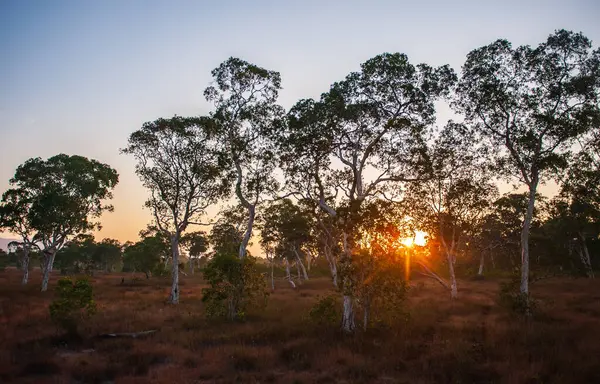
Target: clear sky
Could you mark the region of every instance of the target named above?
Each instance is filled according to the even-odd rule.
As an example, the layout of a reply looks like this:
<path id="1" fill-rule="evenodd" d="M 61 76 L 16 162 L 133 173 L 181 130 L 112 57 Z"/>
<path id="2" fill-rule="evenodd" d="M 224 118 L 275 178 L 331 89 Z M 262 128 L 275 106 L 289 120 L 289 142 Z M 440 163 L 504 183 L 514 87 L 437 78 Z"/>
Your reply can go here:
<path id="1" fill-rule="evenodd" d="M 210 71 L 230 56 L 236 56 L 261 66 L 282 72 L 283 86 L 280 101 L 287 108 L 300 98 L 315 97 L 366 60 L 382 52 L 404 52 L 413 63 L 424 62 L 433 65 L 449 64 L 458 70 L 470 50 L 504 37 L 516 44 L 538 44 L 556 29 L 563 28 L 582 32 L 600 45 L 600 0 L 492 1 L 397 0 L 329 1 L 325 0 L 233 1 L 72 0 L 0 0 L 0 191 L 5 190 L 16 167 L 30 157 L 48 157 L 59 153 L 78 154 L 106 162 L 118 170 L 121 182 L 115 191 L 115 212 L 104 215 L 100 236 L 133 241 L 151 219 L 142 206 L 146 194 L 134 172 L 134 160 L 119 154 L 129 134 L 146 122 L 163 116 L 206 114 L 210 110 L 201 93 L 210 81 Z M 442 108 L 438 118 L 444 122 L 450 115 Z"/>

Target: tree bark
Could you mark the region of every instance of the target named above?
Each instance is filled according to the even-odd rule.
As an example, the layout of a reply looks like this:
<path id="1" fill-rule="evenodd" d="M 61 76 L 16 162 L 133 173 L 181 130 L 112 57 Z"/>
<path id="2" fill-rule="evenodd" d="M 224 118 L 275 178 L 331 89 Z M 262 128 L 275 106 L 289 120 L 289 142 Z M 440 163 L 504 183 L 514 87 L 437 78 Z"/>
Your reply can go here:
<path id="1" fill-rule="evenodd" d="M 483 276 L 484 264 L 484 254 L 485 253 L 481 252 L 480 261 L 478 272 L 478 276 Z"/>
<path id="2" fill-rule="evenodd" d="M 276 290 L 275 289 L 274 278 L 274 260 L 272 259 L 270 260 L 271 268 L 271 281 L 272 291 Z"/>
<path id="3" fill-rule="evenodd" d="M 289 282 L 294 289 L 296 288 L 296 286 L 291 277 L 290 267 L 289 262 L 287 258 L 285 258 L 286 268 L 286 270 L 287 278 Z"/>
<path id="4" fill-rule="evenodd" d="M 365 302 L 363 311 L 363 331 L 366 331 L 368 327 L 368 325 L 370 314 L 370 298 L 368 295 L 365 300 Z"/>
<path id="5" fill-rule="evenodd" d="M 23 272 L 22 285 L 26 285 L 28 283 L 29 273 L 29 266 L 30 260 L 29 251 L 27 247 L 23 247 L 23 252 L 24 252 L 22 261 L 21 266 L 23 268 Z"/>
<path id="6" fill-rule="evenodd" d="M 45 251 L 44 252 L 43 268 L 43 273 L 42 286 L 41 291 L 43 292 L 47 291 L 50 275 L 52 271 L 54 259 L 55 257 L 55 252 Z"/>
<path id="7" fill-rule="evenodd" d="M 171 236 L 172 260 L 172 281 L 171 292 L 169 298 L 169 302 L 173 304 L 179 304 L 179 285 L 178 287 L 179 279 L 179 235 L 180 234 L 176 233 Z"/>
<path id="8" fill-rule="evenodd" d="M 521 278 L 520 291 L 525 297 L 528 307 L 529 287 L 529 261 L 530 257 L 529 252 L 529 235 L 535 202 L 535 198 L 537 187 L 537 182 L 534 182 L 529 185 L 529 194 L 527 211 L 521 234 Z"/>
<path id="9" fill-rule="evenodd" d="M 450 278 L 451 284 L 450 283 L 451 297 L 452 299 L 456 299 L 458 295 L 457 290 L 457 284 L 454 267 L 454 259 L 452 255 L 453 254 L 448 253 L 447 256 L 449 267 Z"/>
<path id="10" fill-rule="evenodd" d="M 191 275 L 195 274 L 194 273 L 194 268 L 195 260 L 190 255 L 188 261 Z"/>
<path id="11" fill-rule="evenodd" d="M 348 295 L 343 295 L 343 308 L 342 329 L 344 332 L 351 333 L 355 330 L 355 323 L 353 307 L 353 300 L 352 296 Z"/>
<path id="12" fill-rule="evenodd" d="M 252 236 L 253 225 L 255 218 L 256 205 L 249 205 L 248 209 L 249 215 L 246 232 L 245 233 L 239 248 L 239 257 L 242 261 L 245 258 L 250 237 Z"/>
<path id="13" fill-rule="evenodd" d="M 581 253 L 580 254 L 582 262 L 586 270 L 586 275 L 590 278 L 595 278 L 594 273 L 591 262 L 591 259 L 587 245 L 585 235 L 581 232 L 578 233 L 581 241 L 581 248 L 583 252 Z"/>
<path id="14" fill-rule="evenodd" d="M 297 250 L 295 249 L 294 248 L 295 255 L 298 263 L 302 271 L 304 278 L 304 280 L 309 280 L 309 279 L 306 268 L 305 267 L 301 259 Z"/>

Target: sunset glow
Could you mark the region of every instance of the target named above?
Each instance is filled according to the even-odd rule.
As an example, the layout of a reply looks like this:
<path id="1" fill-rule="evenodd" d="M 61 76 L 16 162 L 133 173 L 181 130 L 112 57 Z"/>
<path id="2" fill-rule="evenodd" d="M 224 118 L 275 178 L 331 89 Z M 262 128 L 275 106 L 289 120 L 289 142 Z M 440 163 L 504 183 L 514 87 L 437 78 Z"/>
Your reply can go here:
<path id="1" fill-rule="evenodd" d="M 426 233 L 422 231 L 416 231 L 414 237 L 408 237 L 401 240 L 401 243 L 406 247 L 411 247 L 414 245 L 423 246 L 425 245 L 427 241 L 426 237 L 428 237 Z"/>

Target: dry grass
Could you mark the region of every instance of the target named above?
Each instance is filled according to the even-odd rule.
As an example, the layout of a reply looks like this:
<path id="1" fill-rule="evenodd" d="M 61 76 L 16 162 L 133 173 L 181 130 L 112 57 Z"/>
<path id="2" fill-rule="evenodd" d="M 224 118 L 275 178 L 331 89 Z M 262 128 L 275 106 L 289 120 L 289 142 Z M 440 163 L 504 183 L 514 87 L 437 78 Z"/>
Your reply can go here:
<path id="1" fill-rule="evenodd" d="M 261 313 L 250 313 L 247 321 L 242 323 L 218 323 L 204 319 L 201 297 L 202 280 L 198 277 L 183 277 L 180 306 L 170 306 L 165 303 L 169 288 L 168 280 L 152 279 L 121 286 L 121 275 L 98 276 L 93 279 L 99 313 L 81 326 L 82 340 L 61 340 L 60 333 L 50 322 L 47 308 L 53 292 L 39 293 L 39 272 L 34 272 L 30 285 L 24 288 L 19 285 L 20 275 L 15 271 L 0 272 L 0 382 L 53 383 L 324 383 L 600 383 L 600 341 L 597 337 L 600 327 L 600 282 L 581 279 L 550 279 L 535 284 L 534 295 L 541 300 L 541 313 L 530 322 L 513 316 L 496 303 L 498 283 L 494 281 L 461 282 L 460 300 L 452 302 L 446 292 L 433 282 L 422 280 L 414 281 L 408 305 L 409 319 L 389 329 L 375 329 L 352 336 L 344 336 L 336 329 L 317 328 L 307 321 L 307 313 L 319 296 L 331 292 L 330 284 L 326 278 L 312 279 L 294 291 L 282 281 L 271 296 L 267 309 Z M 99 339 L 97 335 L 108 332 L 132 332 L 159 328 L 155 334 L 140 339 Z"/>

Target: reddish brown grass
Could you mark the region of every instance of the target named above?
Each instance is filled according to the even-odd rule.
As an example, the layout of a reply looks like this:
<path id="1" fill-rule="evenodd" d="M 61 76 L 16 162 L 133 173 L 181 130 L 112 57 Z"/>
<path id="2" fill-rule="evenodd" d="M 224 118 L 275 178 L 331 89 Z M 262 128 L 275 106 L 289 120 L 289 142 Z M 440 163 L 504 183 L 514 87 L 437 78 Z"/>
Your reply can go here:
<path id="1" fill-rule="evenodd" d="M 388 329 L 374 329 L 351 336 L 342 335 L 337 329 L 318 328 L 308 322 L 307 315 L 318 296 L 332 292 L 331 283 L 325 278 L 314 279 L 293 290 L 282 281 L 271 296 L 267 308 L 260 313 L 250 312 L 246 322 L 234 323 L 205 320 L 201 298 L 202 281 L 199 276 L 183 277 L 180 306 L 165 304 L 170 282 L 161 279 L 141 280 L 130 284 L 131 276 L 115 274 L 93 277 L 98 314 L 81 325 L 82 340 L 62 340 L 59 331 L 50 322 L 48 308 L 53 292 L 39 293 L 39 271 L 27 287 L 21 287 L 18 271 L 0 272 L 0 382 L 51 383 L 227 383 L 237 382 L 258 383 L 583 383 L 600 382 L 600 341 L 597 337 L 600 327 L 600 282 L 581 279 L 550 279 L 534 284 L 533 293 L 540 301 L 540 313 L 528 321 L 513 315 L 497 304 L 498 281 L 461 281 L 458 301 L 451 301 L 447 292 L 433 282 L 422 280 L 413 281 L 407 306 L 409 319 Z M 140 339 L 99 339 L 97 335 L 109 332 L 133 332 L 158 328 L 156 333 Z M 129 284 L 120 285 L 123 276 Z"/>

